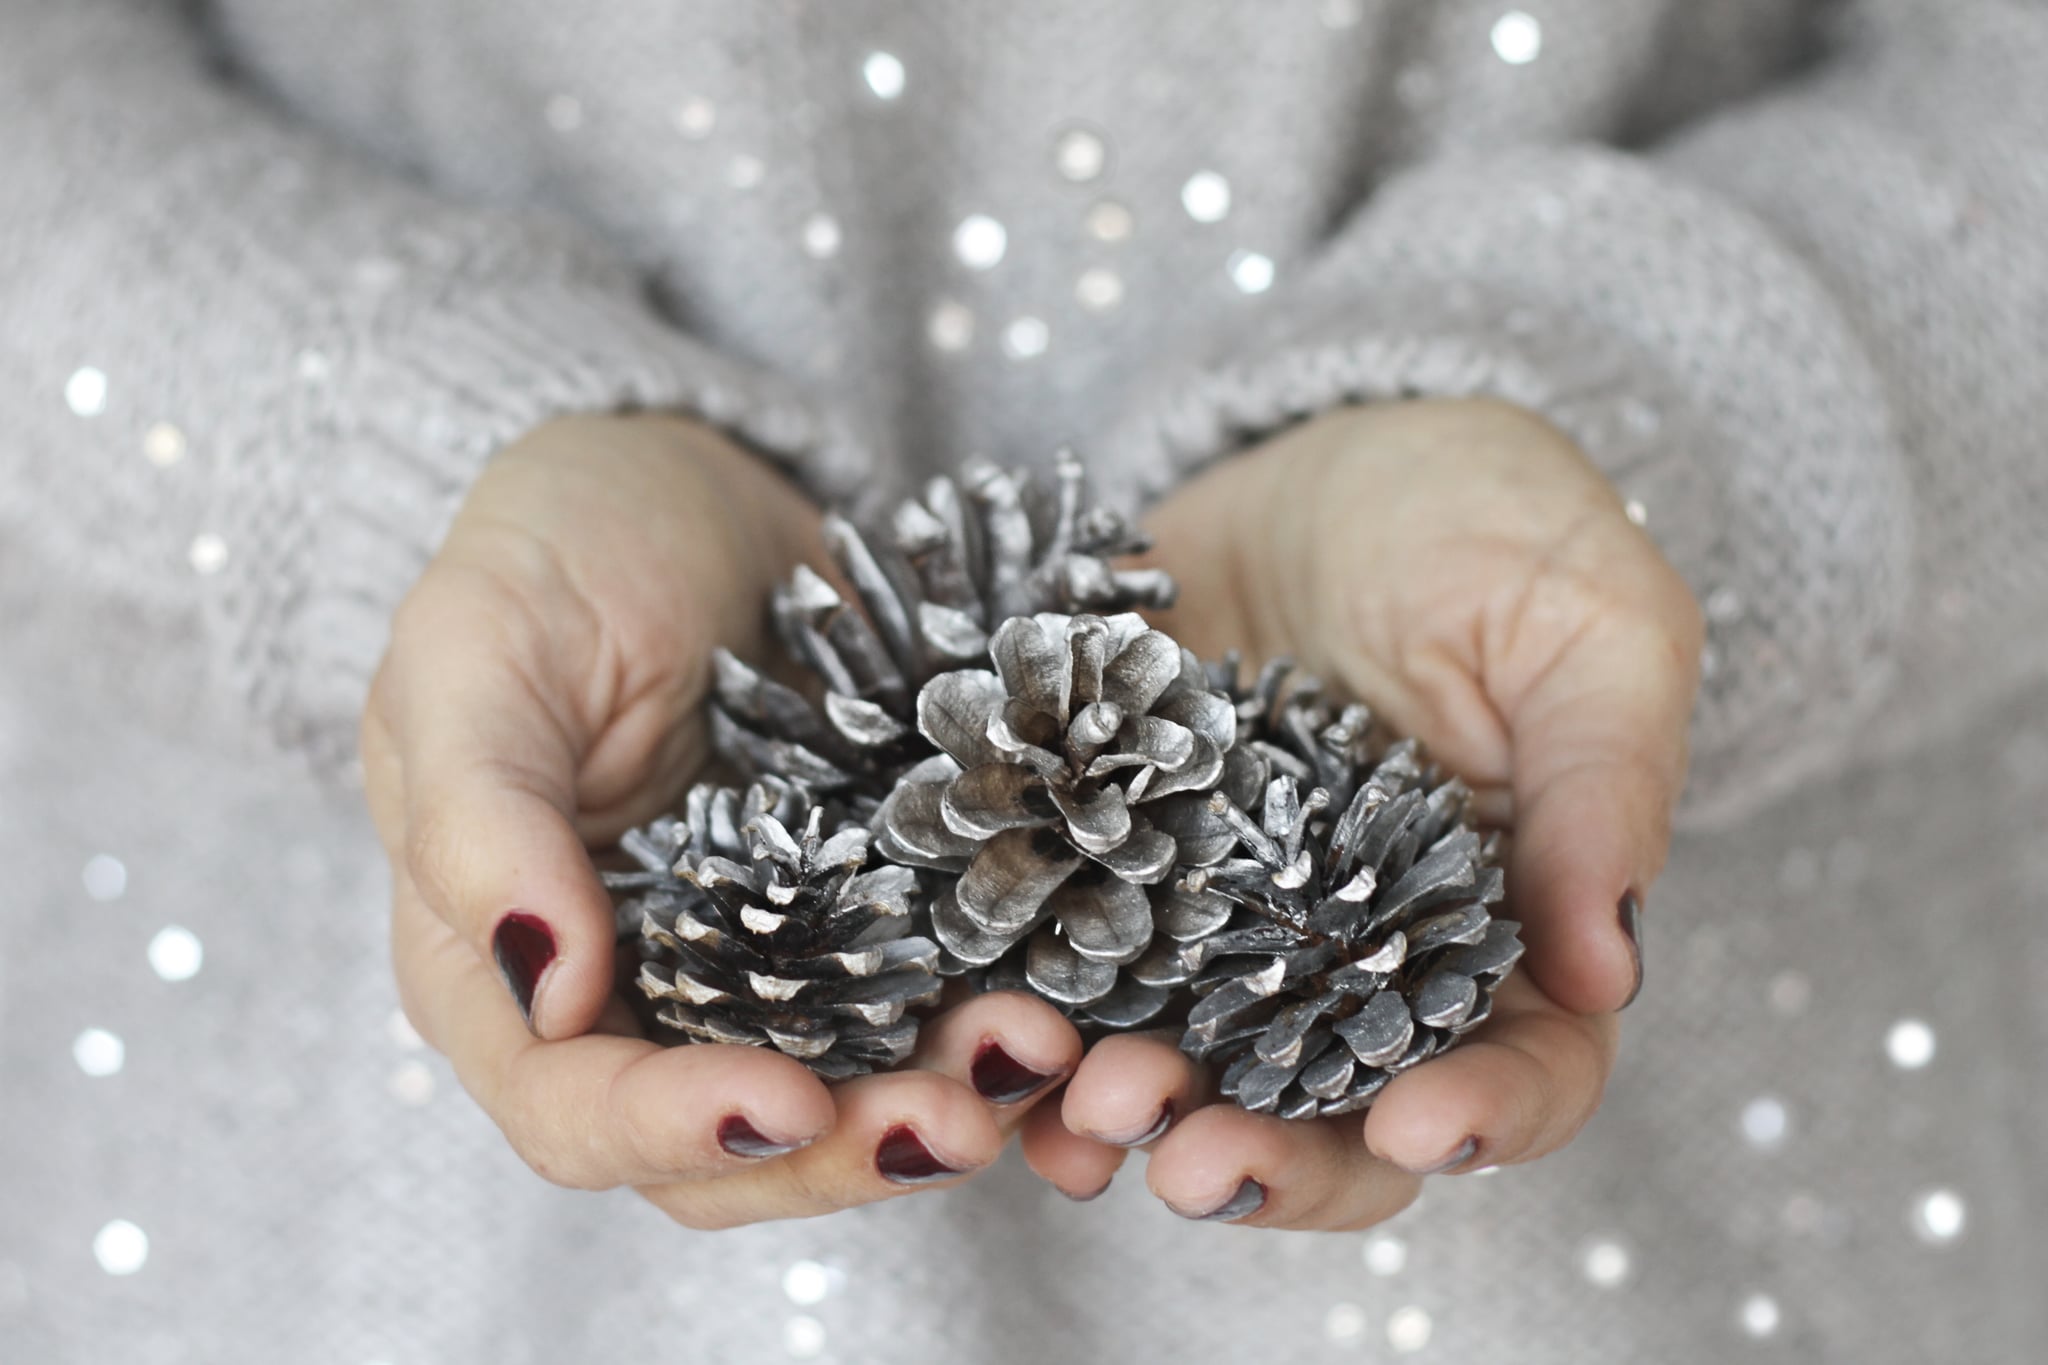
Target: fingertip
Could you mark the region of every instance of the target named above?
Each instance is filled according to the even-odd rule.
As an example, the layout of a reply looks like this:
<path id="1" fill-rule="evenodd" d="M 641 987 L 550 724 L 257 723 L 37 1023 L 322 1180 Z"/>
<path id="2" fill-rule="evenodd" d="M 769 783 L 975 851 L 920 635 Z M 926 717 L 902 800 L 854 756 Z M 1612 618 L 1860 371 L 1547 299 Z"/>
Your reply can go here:
<path id="1" fill-rule="evenodd" d="M 1527 925 L 1524 969 L 1562 1007 L 1580 1013 L 1616 1012 L 1633 1000 L 1643 979 L 1639 930 L 1643 877 L 1639 849 L 1649 838 L 1630 826 L 1641 822 L 1619 790 L 1576 780 L 1565 787 L 1552 787 L 1518 821 L 1510 857 L 1507 914 Z"/>
<path id="2" fill-rule="evenodd" d="M 1084 1203 L 1104 1194 L 1127 1156 L 1126 1151 L 1084 1138 L 1070 1132 L 1061 1117 L 1057 1097 L 1050 1098 L 1032 1111 L 1019 1127 L 1020 1148 L 1028 1168 L 1070 1200 Z"/>

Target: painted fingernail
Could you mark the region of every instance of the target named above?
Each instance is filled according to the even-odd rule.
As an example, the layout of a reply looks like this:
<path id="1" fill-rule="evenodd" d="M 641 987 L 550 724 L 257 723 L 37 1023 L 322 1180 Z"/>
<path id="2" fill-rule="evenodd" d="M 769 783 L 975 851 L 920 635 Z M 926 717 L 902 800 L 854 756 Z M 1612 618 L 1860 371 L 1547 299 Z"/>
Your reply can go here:
<path id="1" fill-rule="evenodd" d="M 1064 1197 L 1072 1202 L 1090 1202 L 1102 1196 L 1110 1187 L 1111 1181 L 1106 1181 L 1102 1186 L 1091 1192 L 1082 1194 L 1076 1194 L 1059 1187 L 1055 1186 Z"/>
<path id="2" fill-rule="evenodd" d="M 1042 1089 L 1055 1078 L 1057 1073 L 1039 1072 L 1014 1059 L 997 1041 L 988 1040 L 977 1052 L 971 1065 L 971 1077 L 976 1091 L 990 1103 L 1001 1105 L 1017 1103 Z"/>
<path id="3" fill-rule="evenodd" d="M 1266 1203 L 1267 1189 L 1255 1179 L 1246 1178 L 1224 1203 L 1206 1212 L 1190 1212 L 1174 1207 L 1173 1211 L 1183 1217 L 1198 1221 L 1236 1221 L 1257 1212 Z"/>
<path id="4" fill-rule="evenodd" d="M 965 1169 L 949 1166 L 934 1155 L 914 1129 L 906 1125 L 897 1125 L 886 1131 L 877 1149 L 876 1168 L 885 1179 L 900 1185 L 915 1185 L 945 1180 L 965 1173 Z"/>
<path id="5" fill-rule="evenodd" d="M 1122 1137 L 1103 1136 L 1099 1139 L 1109 1145 L 1130 1148 L 1139 1147 L 1157 1140 L 1164 1135 L 1175 1119 L 1175 1108 L 1171 1099 L 1163 1103 L 1156 1119 L 1148 1128 L 1134 1135 Z"/>
<path id="6" fill-rule="evenodd" d="M 1641 904 L 1639 898 L 1632 890 L 1623 895 L 1618 906 L 1619 924 L 1628 941 L 1634 961 L 1635 979 L 1631 992 L 1620 1008 L 1625 1009 L 1632 1004 L 1640 993 L 1643 981 L 1643 958 L 1640 934 Z"/>
<path id="7" fill-rule="evenodd" d="M 753 1159 L 763 1159 L 788 1153 L 808 1144 L 801 1142 L 775 1142 L 759 1132 L 745 1117 L 735 1114 L 723 1118 L 716 1129 L 719 1146 L 732 1155 Z"/>
<path id="8" fill-rule="evenodd" d="M 536 915 L 516 910 L 504 915 L 493 933 L 493 952 L 496 963 L 529 1028 L 533 1026 L 534 997 L 540 978 L 556 956 L 555 938 L 546 922 Z"/>
<path id="9" fill-rule="evenodd" d="M 1446 1173 L 1470 1161 L 1478 1151 L 1479 1141 L 1476 1136 L 1468 1136 L 1461 1144 L 1436 1162 L 1426 1167 L 1409 1169 L 1411 1174 L 1427 1176 Z"/>

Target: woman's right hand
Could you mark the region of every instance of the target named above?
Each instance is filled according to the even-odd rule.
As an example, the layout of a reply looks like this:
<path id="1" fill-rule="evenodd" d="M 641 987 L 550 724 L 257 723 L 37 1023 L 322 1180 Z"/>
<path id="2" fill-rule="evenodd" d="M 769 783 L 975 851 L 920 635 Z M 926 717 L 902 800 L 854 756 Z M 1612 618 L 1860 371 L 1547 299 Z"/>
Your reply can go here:
<path id="1" fill-rule="evenodd" d="M 983 995 L 927 1022 L 910 1068 L 827 1087 L 796 1061 L 768 1049 L 706 1045 L 666 1048 L 641 1038 L 630 1012 L 614 995 L 614 911 L 587 852 L 675 805 L 707 754 L 701 713 L 714 645 L 749 653 L 760 643 L 767 592 L 797 561 L 824 562 L 815 508 L 762 462 L 692 421 L 653 415 L 558 419 L 496 454 L 476 481 L 438 554 L 398 609 L 361 725 L 367 799 L 393 868 L 393 959 L 406 1013 L 536 1172 L 561 1185 L 597 1189 L 630 1184 L 681 1223 L 706 1228 L 825 1213 L 956 1178 L 993 1162 L 1010 1130 L 1079 1063 L 1080 1039 L 1055 1009 L 1017 994 Z"/>

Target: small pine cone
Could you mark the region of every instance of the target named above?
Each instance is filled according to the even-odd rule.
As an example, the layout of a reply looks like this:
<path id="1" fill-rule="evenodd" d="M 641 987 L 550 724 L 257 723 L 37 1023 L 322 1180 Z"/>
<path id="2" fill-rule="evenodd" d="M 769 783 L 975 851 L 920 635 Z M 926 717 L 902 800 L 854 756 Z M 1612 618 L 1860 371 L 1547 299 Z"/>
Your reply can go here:
<path id="1" fill-rule="evenodd" d="M 1162 570 L 1112 569 L 1109 558 L 1142 551 L 1150 542 L 1109 509 L 1086 504 L 1084 468 L 1070 457 L 1060 461 L 1057 489 L 1048 496 L 1024 476 L 981 463 L 969 468 L 960 480 L 934 479 L 921 497 L 900 503 L 887 526 L 863 531 L 836 514 L 824 519 L 826 543 L 856 600 L 850 602 L 814 570 L 802 566 L 773 595 L 772 618 L 788 651 L 825 684 L 822 713 L 794 691 L 768 679 L 726 653 L 718 655 L 712 734 L 719 751 L 751 775 L 782 775 L 820 792 L 863 794 L 878 800 L 892 780 L 932 752 L 916 726 L 916 695 L 935 675 L 986 659 L 990 629 L 1010 617 L 1047 612 L 1117 612 L 1171 604 L 1175 585 Z"/>
<path id="2" fill-rule="evenodd" d="M 1371 762 L 1362 760 L 1370 716 L 1353 706 L 1331 720 L 1314 683 L 1283 700 L 1276 682 L 1250 714 L 1280 720 L 1247 745 L 1279 771 L 1267 785 L 1258 821 L 1219 792 L 1214 811 L 1234 827 L 1243 854 L 1190 873 L 1188 889 L 1222 894 L 1242 907 L 1227 928 L 1182 950 L 1196 996 L 1181 1047 L 1193 1058 L 1222 1065 L 1220 1089 L 1247 1109 L 1295 1119 L 1364 1110 L 1392 1076 L 1448 1048 L 1489 1016 L 1493 992 L 1521 955 L 1518 924 L 1490 916 L 1504 889 L 1494 838 L 1482 838 L 1465 820 L 1469 790 L 1422 767 L 1414 741 L 1393 744 Z M 1302 767 L 1325 768 L 1350 795 L 1340 807 L 1326 785 L 1303 789 Z"/>
<path id="3" fill-rule="evenodd" d="M 1226 857 L 1237 836 L 1210 804 L 1210 795 L 1246 770 L 1233 757 L 1237 713 L 1228 698 L 1212 690 L 1195 656 L 1133 614 L 1068 616 L 1048 613 L 1004 621 L 989 645 L 995 671 L 962 670 L 935 676 L 918 697 L 919 730 L 942 752 L 907 773 L 877 815 L 878 851 L 883 857 L 958 875 L 931 902 L 933 933 L 949 956 L 941 969 L 963 970 L 1002 964 L 999 980 L 1019 974 L 1011 952 L 1021 944 L 1021 978 L 1037 993 L 1095 1023 L 1127 1028 L 1155 1016 L 1170 998 L 1179 944 L 1216 932 L 1232 913 L 1227 898 L 1173 886 L 1173 873 Z"/>
<path id="4" fill-rule="evenodd" d="M 659 1024 L 684 1036 L 679 1041 L 773 1046 L 827 1079 L 842 1079 L 896 1064 L 912 1051 L 919 1026 L 906 1010 L 935 1000 L 943 984 L 935 974 L 938 946 L 912 933 L 918 878 L 908 867 L 886 866 L 863 872 L 871 836 L 860 823 L 840 823 L 826 836 L 827 812 L 798 787 L 768 780 L 742 792 L 701 785 L 690 791 L 683 819 L 663 818 L 628 834 L 620 843 L 646 871 L 603 874 L 609 888 L 633 893 L 618 908 L 639 917 L 643 963 L 638 982 Z"/>

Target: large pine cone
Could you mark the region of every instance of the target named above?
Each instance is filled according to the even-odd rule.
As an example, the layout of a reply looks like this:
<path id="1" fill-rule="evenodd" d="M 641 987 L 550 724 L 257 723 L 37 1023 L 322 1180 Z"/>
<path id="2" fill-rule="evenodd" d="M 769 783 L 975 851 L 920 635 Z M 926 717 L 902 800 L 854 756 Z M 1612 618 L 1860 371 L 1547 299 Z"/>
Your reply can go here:
<path id="1" fill-rule="evenodd" d="M 1151 981 L 1140 961 L 1172 962 L 1179 943 L 1216 931 L 1231 914 L 1223 897 L 1175 888 L 1173 874 L 1226 857 L 1237 837 L 1210 805 L 1210 796 L 1243 767 L 1232 759 L 1238 714 L 1191 653 L 1135 615 L 1044 614 L 1006 620 L 989 644 L 994 670 L 958 670 L 932 678 L 917 701 L 919 731 L 942 752 L 909 772 L 885 801 L 877 821 L 881 856 L 959 875 L 932 898 L 932 926 L 954 969 L 995 965 L 1023 943 L 1021 975 L 1036 992 L 1099 1023 L 1126 1026 L 1151 1018 L 1167 1003 L 1173 981 Z"/>
<path id="2" fill-rule="evenodd" d="M 935 478 L 920 498 L 900 503 L 887 527 L 862 530 L 835 514 L 824 519 L 826 543 L 858 601 L 849 602 L 815 571 L 803 566 L 774 595 L 772 613 L 778 633 L 791 654 L 825 683 L 822 713 L 797 693 L 720 651 L 711 726 L 718 750 L 750 774 L 786 777 L 818 791 L 881 799 L 890 781 L 933 751 L 916 730 L 916 696 L 935 675 L 986 659 L 991 631 L 1010 617 L 1047 612 L 1117 612 L 1171 604 L 1175 585 L 1163 571 L 1111 568 L 1109 558 L 1141 551 L 1150 543 L 1117 514 L 1086 502 L 1082 465 L 1063 457 L 1049 495 L 1021 474 L 978 463 L 955 480 Z"/>
<path id="3" fill-rule="evenodd" d="M 1274 770 L 1255 820 L 1222 792 L 1212 799 L 1214 812 L 1234 828 L 1242 854 L 1190 873 L 1186 889 L 1224 895 L 1242 907 L 1226 929 L 1182 949 L 1196 995 L 1181 1046 L 1191 1057 L 1223 1065 L 1220 1090 L 1248 1109 L 1296 1119 L 1364 1110 L 1392 1076 L 1446 1049 L 1489 1016 L 1493 991 L 1522 953 L 1517 924 L 1490 916 L 1504 889 L 1495 839 L 1484 839 L 1465 821 L 1469 790 L 1423 765 L 1413 740 L 1373 750 L 1369 712 L 1353 705 L 1332 718 L 1313 679 L 1291 678 L 1285 664 L 1269 668 L 1250 692 L 1236 695 L 1249 733 L 1246 747 Z"/>
<path id="4" fill-rule="evenodd" d="M 622 838 L 621 845 L 646 871 L 603 874 L 608 887 L 631 894 L 617 908 L 638 917 L 644 961 L 638 982 L 658 1024 L 683 1035 L 680 1041 L 772 1046 L 832 1080 L 900 1063 L 914 1047 L 918 1026 L 908 1007 L 935 1001 L 943 984 L 935 974 L 938 947 L 913 933 L 918 877 L 910 867 L 886 866 L 863 872 L 871 836 L 861 823 L 838 823 L 827 836 L 827 811 L 796 786 L 765 780 L 744 792 L 701 785 L 689 792 L 683 819 L 665 817 Z"/>

